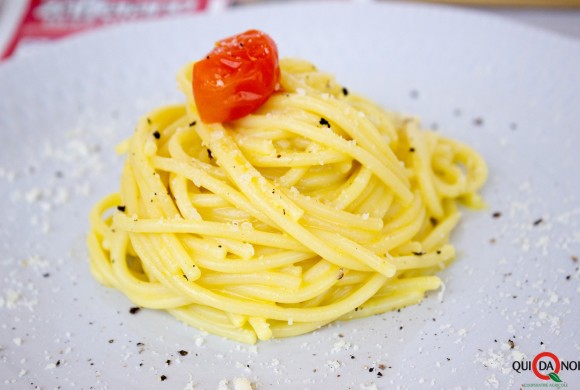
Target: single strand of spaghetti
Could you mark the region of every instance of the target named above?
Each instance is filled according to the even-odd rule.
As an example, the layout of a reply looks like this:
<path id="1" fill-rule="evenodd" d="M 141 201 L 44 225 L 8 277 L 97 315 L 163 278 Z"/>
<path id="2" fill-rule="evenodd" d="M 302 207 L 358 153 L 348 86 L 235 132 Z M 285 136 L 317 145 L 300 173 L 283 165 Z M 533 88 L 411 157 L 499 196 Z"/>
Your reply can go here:
<path id="1" fill-rule="evenodd" d="M 430 162 L 430 154 L 423 135 L 420 132 L 416 121 L 409 121 L 406 127 L 410 145 L 416 151 L 412 153 L 412 160 L 415 170 L 419 188 L 427 208 L 432 216 L 439 219 L 443 214 L 443 210 L 433 183 L 433 174 Z"/>
<path id="2" fill-rule="evenodd" d="M 376 253 L 385 253 L 392 249 L 397 247 L 409 241 L 418 233 L 421 228 L 426 216 L 426 209 L 420 209 L 419 214 L 415 220 L 408 224 L 393 231 L 383 228 L 383 233 L 379 239 L 366 245 L 368 249 Z"/>
<path id="3" fill-rule="evenodd" d="M 301 218 L 303 225 L 309 229 L 315 229 L 322 230 L 334 233 L 349 239 L 349 240 L 361 243 L 368 242 L 376 238 L 380 231 L 380 230 L 372 232 L 372 231 L 360 229 L 355 227 L 350 227 L 338 223 L 334 221 L 331 221 L 314 217 L 307 214 Z"/>
<path id="4" fill-rule="evenodd" d="M 435 290 L 439 288 L 441 284 L 440 278 L 436 276 L 421 276 L 417 277 L 398 279 L 394 279 L 385 284 L 375 295 L 374 297 L 378 297 L 405 290 L 419 290 L 424 291 L 431 290 Z"/>
<path id="5" fill-rule="evenodd" d="M 90 269 L 92 273 L 99 282 L 107 286 L 113 286 L 115 285 L 110 263 L 109 258 L 106 254 L 99 241 L 97 234 L 94 230 L 92 230 L 87 236 L 87 244 L 89 252 L 90 264 Z"/>
<path id="6" fill-rule="evenodd" d="M 91 227 L 91 229 L 101 237 L 105 236 L 110 229 L 110 227 L 103 221 L 102 217 L 105 212 L 113 207 L 120 206 L 121 201 L 119 193 L 113 193 L 106 196 L 96 203 L 91 209 L 89 216 L 89 220 Z"/>
<path id="7" fill-rule="evenodd" d="M 417 291 L 411 290 L 406 292 L 403 294 L 396 293 L 378 298 L 372 298 L 359 307 L 357 311 L 352 311 L 340 317 L 339 320 L 351 320 L 357 318 L 362 318 L 377 314 L 379 314 L 417 304 L 423 300 L 424 296 L 424 291 Z"/>
<path id="8" fill-rule="evenodd" d="M 198 221 L 178 219 L 165 220 L 149 219 L 141 219 L 135 220 L 121 214 L 116 214 L 114 217 L 116 227 L 134 233 L 191 233 L 231 239 L 248 242 L 254 244 L 263 245 L 293 250 L 304 251 L 308 249 L 298 241 L 293 238 L 283 234 L 258 231 L 252 228 L 243 229 L 231 224 L 207 221 Z"/>
<path id="9" fill-rule="evenodd" d="M 223 337 L 248 344 L 255 344 L 257 340 L 256 333 L 252 330 L 242 328 L 221 326 L 214 323 L 211 323 L 205 320 L 204 315 L 206 313 L 200 314 L 190 307 L 182 309 L 169 309 L 168 312 L 181 321 L 198 329 Z"/>
<path id="10" fill-rule="evenodd" d="M 249 162 L 258 167 L 302 167 L 316 165 L 324 165 L 331 164 L 348 160 L 350 157 L 338 152 L 331 150 L 320 150 L 315 153 L 317 154 L 305 152 L 290 152 L 286 151 L 276 155 L 267 156 L 244 153 Z"/>
<path id="11" fill-rule="evenodd" d="M 313 233 L 323 240 L 339 250 L 340 252 L 351 256 L 359 260 L 360 263 L 387 277 L 391 277 L 395 274 L 396 270 L 395 266 L 384 258 L 378 256 L 373 252 L 362 245 L 337 234 L 323 230 L 313 229 Z M 366 269 L 359 269 L 362 267 L 348 267 L 348 268 L 366 271 Z"/>
<path id="12" fill-rule="evenodd" d="M 217 260 L 224 260 L 227 254 L 227 251 L 218 241 L 211 237 L 206 237 L 202 238 L 195 236 L 191 234 L 182 234 L 180 238 L 182 242 L 186 247 L 191 249 L 195 252 L 203 254 Z M 199 265 L 203 267 L 202 263 Z"/>
<path id="13" fill-rule="evenodd" d="M 216 259 L 201 253 L 196 258 L 196 262 L 203 268 L 218 272 L 229 273 L 243 273 L 258 272 L 273 269 L 290 265 L 312 258 L 317 255 L 311 253 L 299 252 L 285 251 L 269 255 L 265 255 L 252 259 L 245 260 L 227 259 Z"/>
<path id="14" fill-rule="evenodd" d="M 382 221 L 390 208 L 393 200 L 393 193 L 380 183 L 380 184 L 376 186 L 375 190 L 368 194 L 363 200 L 355 209 L 357 213 L 368 216 L 369 218 L 378 219 Z M 364 197 L 365 194 L 361 194 L 360 198 Z M 355 204 L 351 204 L 351 208 L 355 206 Z"/>
<path id="15" fill-rule="evenodd" d="M 204 272 L 204 276 L 197 281 L 202 285 L 206 286 L 241 285 L 251 284 L 285 288 L 288 289 L 297 289 L 303 280 L 299 277 L 278 272 L 266 271 L 268 272 L 252 273 L 228 274 L 209 273 Z"/>
<path id="16" fill-rule="evenodd" d="M 241 126 L 263 126 L 268 127 L 276 124 L 280 125 L 284 129 L 308 138 L 310 138 L 321 144 L 340 152 L 348 155 L 357 160 L 376 175 L 390 188 L 394 191 L 397 196 L 404 204 L 409 203 L 412 199 L 412 195 L 405 182 L 392 172 L 392 170 L 367 151 L 351 142 L 339 137 L 326 127 L 318 128 L 290 118 L 273 115 L 270 117 L 266 117 L 254 115 L 250 115 L 239 120 Z"/>
<path id="17" fill-rule="evenodd" d="M 291 168 L 283 175 L 277 180 L 278 184 L 282 187 L 291 187 L 297 184 L 303 176 L 307 173 L 308 169 L 307 167 L 302 167 L 298 168 Z"/>
<path id="18" fill-rule="evenodd" d="M 261 138 L 253 136 L 247 135 L 242 135 L 239 129 L 234 136 L 234 137 L 241 150 L 247 155 L 256 155 L 265 156 L 276 155 L 277 149 L 274 147 L 273 140 L 269 138 Z"/>
<path id="19" fill-rule="evenodd" d="M 468 146 L 458 141 L 447 138 L 443 138 L 441 142 L 451 145 L 455 151 L 454 159 L 462 163 L 466 167 L 467 173 L 467 184 L 465 192 L 474 192 L 481 187 L 487 178 L 488 172 L 487 166 L 480 154 Z"/>
<path id="20" fill-rule="evenodd" d="M 247 316 L 237 314 L 229 312 L 225 313 L 230 320 L 231 324 L 232 325 L 236 328 L 240 328 L 244 326 L 247 322 L 248 318 Z"/>
<path id="21" fill-rule="evenodd" d="M 337 287 L 342 286 L 352 285 L 361 283 L 367 280 L 369 276 L 369 272 L 363 272 L 352 270 L 345 270 L 344 274 L 339 280 L 336 285 Z"/>
<path id="22" fill-rule="evenodd" d="M 430 251 L 438 247 L 441 242 L 447 237 L 459 221 L 460 217 L 460 212 L 453 212 L 447 216 L 441 221 L 437 225 L 430 233 L 429 235 L 422 240 L 422 245 L 426 251 Z"/>
<path id="23" fill-rule="evenodd" d="M 347 178 L 349 173 L 338 171 L 340 170 L 331 171 L 332 165 L 324 168 L 328 168 L 326 170 L 322 170 L 320 166 L 312 166 L 305 174 L 296 185 L 303 192 L 320 198 L 322 197 L 326 199 L 334 199 L 333 194 L 337 191 L 336 188 L 341 186 Z M 276 182 L 275 178 L 273 181 Z"/>
<path id="24" fill-rule="evenodd" d="M 233 254 L 238 256 L 243 259 L 248 259 L 254 255 L 255 251 L 253 245 L 249 243 L 237 240 L 225 238 L 216 238 L 216 241 L 229 252 Z"/>
<path id="25" fill-rule="evenodd" d="M 302 195 L 300 192 L 283 188 L 282 190 L 286 195 L 297 203 L 302 208 L 310 214 L 334 223 L 346 225 L 354 228 L 358 228 L 374 232 L 379 231 L 383 226 L 383 222 L 381 218 L 366 217 L 341 210 L 322 203 L 315 200 L 310 197 Z"/>
<path id="26" fill-rule="evenodd" d="M 302 277 L 305 283 L 309 283 L 315 280 L 319 277 L 325 274 L 330 271 L 338 271 L 338 268 L 331 263 L 327 261 L 322 259 L 315 262 L 305 271 Z"/>
<path id="27" fill-rule="evenodd" d="M 212 193 L 197 193 L 189 192 L 189 199 L 192 205 L 203 208 L 219 208 L 231 206 L 231 203 L 226 200 L 222 196 Z"/>
<path id="28" fill-rule="evenodd" d="M 341 187 L 335 191 L 338 195 L 329 203 L 337 209 L 344 209 L 358 198 L 368 185 L 372 177 L 371 171 L 362 165 L 350 177 Z"/>
<path id="29" fill-rule="evenodd" d="M 192 204 L 189 198 L 189 193 L 187 190 L 187 182 L 185 178 L 181 176 L 171 173 L 169 182 L 171 192 L 175 199 L 178 208 L 182 216 L 187 219 L 201 220 L 201 216 L 197 210 Z"/>
<path id="30" fill-rule="evenodd" d="M 360 111 L 364 112 L 367 118 L 373 122 L 374 126 L 378 128 L 382 136 L 387 136 L 387 142 L 395 145 L 399 138 L 394 121 L 395 114 L 388 112 L 367 99 L 355 94 L 349 93 L 345 100 L 349 105 Z"/>
<path id="31" fill-rule="evenodd" d="M 317 113 L 335 123 L 346 132 L 358 144 L 366 150 L 371 152 L 377 159 L 388 162 L 389 169 L 405 183 L 406 179 L 400 167 L 399 162 L 388 144 L 388 140 L 378 132 L 377 128 L 365 117 L 363 113 L 354 109 L 344 102 L 337 99 L 330 99 L 327 101 L 309 96 L 302 96 L 295 94 L 287 95 L 277 95 L 272 97 L 273 104 L 278 99 L 282 100 L 285 106 L 292 106 L 300 109 Z"/>
<path id="32" fill-rule="evenodd" d="M 423 247 L 420 242 L 416 241 L 409 241 L 411 242 L 404 243 L 390 251 L 390 254 L 395 257 L 405 255 L 407 255 L 414 252 L 423 252 Z"/>
<path id="33" fill-rule="evenodd" d="M 246 212 L 237 208 L 229 206 L 225 207 L 213 208 L 199 209 L 203 216 L 203 219 L 218 222 L 232 222 L 241 223 L 245 221 L 249 221 L 253 218 Z"/>
<path id="34" fill-rule="evenodd" d="M 390 261 L 395 265 L 398 271 L 403 270 L 425 268 L 437 265 L 454 257 L 455 251 L 451 245 L 445 245 L 436 252 L 431 252 L 421 255 L 390 257 Z"/>
<path id="35" fill-rule="evenodd" d="M 249 317 L 248 321 L 256 333 L 259 339 L 263 341 L 268 340 L 272 338 L 272 332 L 268 323 L 264 318 L 258 317 Z"/>
<path id="36" fill-rule="evenodd" d="M 421 212 L 425 210 L 423 205 L 422 198 L 419 193 L 416 193 L 413 202 L 407 207 L 401 207 L 395 215 L 389 216 L 387 218 L 388 222 L 384 226 L 382 231 L 386 232 L 392 231 L 407 225 L 412 222 L 417 220 Z"/>
<path id="37" fill-rule="evenodd" d="M 272 336 L 275 338 L 279 338 L 292 337 L 300 335 L 311 332 L 320 328 L 333 321 L 331 320 L 326 320 L 328 321 L 309 322 L 297 323 L 295 322 L 290 325 L 286 322 L 275 322 L 270 325 L 270 328 L 272 332 Z"/>
<path id="38" fill-rule="evenodd" d="M 139 191 L 132 169 L 128 163 L 125 163 L 121 175 L 120 194 L 122 206 L 126 207 L 124 211 L 127 215 L 137 215 L 139 211 Z"/>

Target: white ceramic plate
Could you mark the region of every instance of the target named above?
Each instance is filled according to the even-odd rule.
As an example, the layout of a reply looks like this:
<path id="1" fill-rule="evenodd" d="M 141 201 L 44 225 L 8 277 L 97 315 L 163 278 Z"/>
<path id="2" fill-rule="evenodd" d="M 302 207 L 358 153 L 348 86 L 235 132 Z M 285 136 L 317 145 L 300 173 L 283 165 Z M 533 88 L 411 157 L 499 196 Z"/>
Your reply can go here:
<path id="1" fill-rule="evenodd" d="M 390 4 L 360 5 L 295 4 L 291 6 L 249 7 L 230 13 L 116 27 L 62 41 L 33 56 L 0 65 L 0 199 L 2 207 L 0 272 L 0 388 L 45 388 L 216 389 L 223 379 L 245 378 L 261 389 L 356 389 L 374 385 L 380 388 L 518 388 L 525 383 L 545 383 L 528 371 L 514 372 L 514 360 L 530 360 L 543 350 L 554 352 L 562 360 L 578 360 L 578 275 L 579 240 L 580 45 L 576 42 L 478 14 L 441 7 Z M 441 274 L 447 286 L 443 294 L 431 294 L 422 305 L 353 322 L 335 324 L 309 335 L 245 346 L 185 327 L 165 313 L 146 310 L 130 315 L 131 303 L 121 294 L 98 284 L 89 273 L 84 238 L 88 228 L 87 213 L 96 199 L 116 189 L 123 159 L 114 155 L 113 146 L 130 135 L 138 117 L 158 106 L 183 100 L 173 80 L 180 65 L 204 55 L 215 40 L 252 27 L 268 31 L 278 43 L 281 55 L 302 57 L 335 74 L 342 83 L 388 107 L 420 116 L 425 124 L 476 147 L 488 161 L 491 175 L 483 192 L 490 208 L 481 212 L 467 211 L 453 238 L 459 253 L 456 263 Z M 580 382 L 580 371 L 560 371 L 559 376 L 572 387 Z"/>

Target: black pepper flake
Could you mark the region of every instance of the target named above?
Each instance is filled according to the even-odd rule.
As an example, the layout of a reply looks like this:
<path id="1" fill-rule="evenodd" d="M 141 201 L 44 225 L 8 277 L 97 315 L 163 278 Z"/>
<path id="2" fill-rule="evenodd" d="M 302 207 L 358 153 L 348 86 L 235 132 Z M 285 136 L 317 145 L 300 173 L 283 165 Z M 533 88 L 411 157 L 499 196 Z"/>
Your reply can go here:
<path id="1" fill-rule="evenodd" d="M 178 351 L 178 353 L 182 356 L 186 356 L 188 355 L 188 351 L 182 350 Z"/>
<path id="2" fill-rule="evenodd" d="M 348 96 L 349 92 L 347 88 L 346 87 L 342 87 L 342 92 L 344 96 Z"/>
<path id="3" fill-rule="evenodd" d="M 166 363 L 168 366 L 171 365 L 171 360 L 169 359 L 165 361 L 167 362 Z"/>
<path id="4" fill-rule="evenodd" d="M 533 223 L 534 226 L 537 226 L 543 222 L 543 218 L 538 218 L 540 219 L 535 220 Z"/>
<path id="5" fill-rule="evenodd" d="M 544 345 L 543 340 L 542 342 L 541 340 L 540 345 Z"/>
<path id="6" fill-rule="evenodd" d="M 447 359 L 446 357 L 447 361 L 450 361 L 451 359 L 447 357 Z"/>
<path id="7" fill-rule="evenodd" d="M 189 123 L 189 127 L 191 127 L 195 126 L 197 122 L 195 121 L 193 121 Z"/>
<path id="8" fill-rule="evenodd" d="M 183 277 L 187 280 L 189 280 L 187 276 L 184 274 L 183 273 Z"/>
<path id="9" fill-rule="evenodd" d="M 350 357 L 353 361 L 355 358 L 355 356 L 354 355 L 350 355 Z"/>
<path id="10" fill-rule="evenodd" d="M 136 345 L 140 347 L 146 345 L 142 342 L 137 342 L 137 344 Z"/>
<path id="11" fill-rule="evenodd" d="M 515 345 L 514 341 L 510 339 L 508 340 L 508 344 L 510 348 L 510 349 L 514 349 Z"/>
<path id="12" fill-rule="evenodd" d="M 323 118 L 321 118 L 319 122 L 319 124 L 323 126 L 327 126 L 329 129 L 331 126 L 327 119 Z"/>
<path id="13" fill-rule="evenodd" d="M 125 212 L 126 208 L 127 207 L 123 205 L 119 205 L 118 207 L 117 205 L 117 210 L 123 212 Z"/>
<path id="14" fill-rule="evenodd" d="M 152 123 L 150 118 L 148 118 L 146 119 L 148 124 L 151 124 Z"/>
<path id="15" fill-rule="evenodd" d="M 57 360 L 56 364 L 55 362 L 56 367 L 60 366 L 61 362 L 60 360 Z"/>
<path id="16" fill-rule="evenodd" d="M 48 278 L 50 275 L 50 273 L 45 273 L 42 275 L 44 278 Z"/>
<path id="17" fill-rule="evenodd" d="M 159 139 L 160 139 L 160 135 L 161 136 L 159 132 L 160 131 L 155 131 L 153 134 L 154 138 Z"/>
<path id="18" fill-rule="evenodd" d="M 380 372 L 378 372 L 377 374 L 377 378 L 378 376 L 379 378 L 383 376 L 384 375 Z"/>
<path id="19" fill-rule="evenodd" d="M 426 252 L 425 251 L 421 251 L 419 252 L 411 252 L 416 256 L 422 256 L 426 254 Z"/>
<path id="20" fill-rule="evenodd" d="M 165 375 L 161 375 L 160 378 L 161 381 L 165 381 L 167 378 L 167 376 Z"/>
<path id="21" fill-rule="evenodd" d="M 432 217 L 430 217 L 430 221 L 433 226 L 436 226 L 438 224 L 438 220 L 436 218 Z"/>
<path id="22" fill-rule="evenodd" d="M 110 339 L 109 341 L 108 339 L 108 343 L 112 344 L 114 341 L 114 339 Z"/>
<path id="23" fill-rule="evenodd" d="M 140 311 L 140 307 L 131 307 L 129 310 L 130 314 L 135 314 L 139 312 Z"/>
<path id="24" fill-rule="evenodd" d="M 368 372 L 369 371 L 371 374 L 374 370 L 374 369 L 373 367 L 369 368 Z"/>
<path id="25" fill-rule="evenodd" d="M 473 120 L 473 124 L 476 126 L 482 126 L 484 122 L 483 118 L 479 117 L 478 117 Z"/>
<path id="26" fill-rule="evenodd" d="M 501 217 L 502 214 L 500 214 L 502 213 L 497 211 L 493 213 L 492 216 L 493 218 L 497 218 Z"/>
<path id="27" fill-rule="evenodd" d="M 281 158 L 283 156 L 281 154 L 277 154 L 277 158 Z"/>
<path id="28" fill-rule="evenodd" d="M 413 147 L 409 148 L 409 152 L 413 153 L 414 151 L 415 153 L 415 149 L 416 148 Z"/>
<path id="29" fill-rule="evenodd" d="M 212 153 L 210 149 L 208 147 L 207 151 L 208 157 L 209 159 L 213 159 Z"/>
<path id="30" fill-rule="evenodd" d="M 566 280 L 570 280 L 571 279 L 571 275 L 567 275 L 566 278 Z"/>

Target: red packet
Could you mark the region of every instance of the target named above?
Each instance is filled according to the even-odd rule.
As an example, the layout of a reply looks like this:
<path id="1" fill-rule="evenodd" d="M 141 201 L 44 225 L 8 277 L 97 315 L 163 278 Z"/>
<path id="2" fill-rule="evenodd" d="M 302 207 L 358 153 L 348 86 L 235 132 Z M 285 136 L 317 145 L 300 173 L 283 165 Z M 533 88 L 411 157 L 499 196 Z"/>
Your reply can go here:
<path id="1" fill-rule="evenodd" d="M 197 13 L 205 10 L 208 6 L 208 0 L 29 0 L 28 7 L 24 12 L 20 23 L 15 30 L 9 42 L 1 55 L 1 59 L 8 58 L 16 49 L 20 45 L 28 41 L 36 41 L 57 39 L 78 32 L 120 22 L 168 17 L 178 15 Z"/>

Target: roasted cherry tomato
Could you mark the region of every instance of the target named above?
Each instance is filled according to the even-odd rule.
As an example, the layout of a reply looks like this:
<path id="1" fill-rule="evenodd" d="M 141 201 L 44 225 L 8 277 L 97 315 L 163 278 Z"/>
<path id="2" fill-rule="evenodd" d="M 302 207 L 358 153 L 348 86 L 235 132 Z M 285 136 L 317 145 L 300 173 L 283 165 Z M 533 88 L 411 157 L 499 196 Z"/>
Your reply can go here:
<path id="1" fill-rule="evenodd" d="M 207 123 L 224 122 L 234 120 L 245 116 L 255 111 L 266 102 L 279 85 L 280 71 L 276 44 L 267 34 L 256 30 L 251 30 L 217 42 L 214 49 L 203 59 L 194 64 L 193 73 L 193 90 L 195 102 L 202 121 Z"/>

